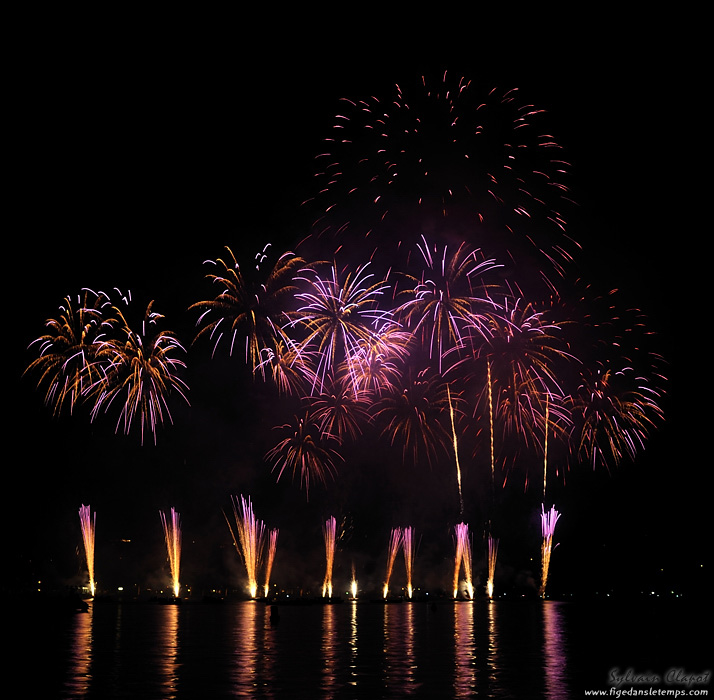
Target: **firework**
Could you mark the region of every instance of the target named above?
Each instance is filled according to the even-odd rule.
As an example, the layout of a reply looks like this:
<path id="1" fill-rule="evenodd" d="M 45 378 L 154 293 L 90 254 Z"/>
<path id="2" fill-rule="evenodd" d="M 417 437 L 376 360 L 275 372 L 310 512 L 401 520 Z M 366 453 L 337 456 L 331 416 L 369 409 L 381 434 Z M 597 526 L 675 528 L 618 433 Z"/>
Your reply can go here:
<path id="1" fill-rule="evenodd" d="M 255 517 L 250 499 L 245 499 L 242 495 L 239 502 L 236 497 L 232 497 L 235 528 L 231 525 L 230 520 L 226 517 L 236 550 L 241 557 L 245 566 L 248 582 L 248 590 L 252 599 L 256 597 L 258 588 L 257 575 L 262 559 L 264 540 L 264 523 Z"/>
<path id="2" fill-rule="evenodd" d="M 494 583 L 499 540 L 489 534 L 488 539 L 488 569 L 487 590 L 488 598 L 493 599 Z"/>
<path id="3" fill-rule="evenodd" d="M 176 512 L 174 508 L 171 508 L 169 519 L 164 512 L 160 512 L 160 517 L 164 532 L 172 580 L 172 586 L 174 597 L 178 598 L 180 587 L 179 574 L 180 576 L 180 565 L 182 536 L 180 524 L 180 515 Z"/>
<path id="4" fill-rule="evenodd" d="M 616 465 L 625 457 L 633 459 L 644 446 L 649 434 L 664 416 L 659 402 L 661 394 L 646 377 L 637 373 L 633 367 L 621 364 L 619 367 L 603 363 L 594 371 L 581 374 L 581 383 L 574 394 L 568 397 L 569 407 L 573 417 L 572 450 L 580 460 L 590 463 L 592 467 Z"/>
<path id="5" fill-rule="evenodd" d="M 468 331 L 481 330 L 485 335 L 488 331 L 488 317 L 482 309 L 490 309 L 494 304 L 487 298 L 481 277 L 497 267 L 493 260 L 479 260 L 478 251 L 470 251 L 464 243 L 453 254 L 449 256 L 446 245 L 440 253 L 423 239 L 418 247 L 427 266 L 420 279 L 411 276 L 412 289 L 405 292 L 410 298 L 399 306 L 396 313 L 428 349 L 429 357 L 436 360 L 439 373 L 443 371 L 443 361 L 448 351 L 464 348 L 464 336 Z M 476 292 L 477 286 L 485 292 L 479 296 Z"/>
<path id="6" fill-rule="evenodd" d="M 552 550 L 552 543 L 555 527 L 560 515 L 553 506 L 546 514 L 542 505 L 541 523 L 542 537 L 541 554 L 542 568 L 540 589 L 539 593 L 542 598 L 545 593 L 550 565 L 550 561 Z"/>
<path id="7" fill-rule="evenodd" d="M 278 536 L 279 532 L 278 529 L 271 529 L 269 532 L 268 541 L 267 556 L 265 564 L 265 573 L 264 594 L 267 599 L 269 591 L 270 578 L 274 561 L 276 550 Z"/>
<path id="8" fill-rule="evenodd" d="M 323 597 L 332 598 L 333 587 L 332 582 L 332 575 L 336 545 L 336 520 L 333 515 L 325 523 L 323 527 L 323 534 L 325 546 L 326 558 L 326 568 L 322 592 Z"/>
<path id="9" fill-rule="evenodd" d="M 355 573 L 354 562 L 352 565 L 352 573 L 350 585 L 350 590 L 353 600 L 357 599 L 358 586 Z"/>
<path id="10" fill-rule="evenodd" d="M 374 406 L 374 417 L 384 425 L 381 436 L 389 436 L 391 444 L 401 443 L 403 460 L 417 464 L 424 458 L 431 466 L 439 454 L 448 454 L 451 441 L 449 433 L 442 424 L 443 415 L 449 411 L 449 395 L 445 381 L 428 368 L 417 372 L 410 366 L 402 377 L 400 384 L 384 395 Z"/>
<path id="11" fill-rule="evenodd" d="M 104 335 L 113 328 L 113 308 L 106 294 L 85 290 L 75 299 L 66 296 L 57 317 L 46 321 L 47 332 L 31 343 L 30 347 L 37 345 L 39 353 L 25 371 L 39 373 L 38 387 L 46 383 L 45 403 L 53 408 L 54 415 L 59 415 L 66 404 L 71 412 L 78 403 L 85 398 L 89 389 L 102 375 L 96 361 L 96 356 Z"/>
<path id="12" fill-rule="evenodd" d="M 156 428 L 167 418 L 172 421 L 167 398 L 173 393 L 177 393 L 188 403 L 186 394 L 188 387 L 177 373 L 187 365 L 175 355 L 186 352 L 171 331 L 160 331 L 155 329 L 156 324 L 164 317 L 153 310 L 153 301 L 147 305 L 140 332 L 133 330 L 127 322 L 124 312 L 114 306 L 118 319 L 115 332 L 120 336 L 101 341 L 97 360 L 101 369 L 101 375 L 90 388 L 90 392 L 96 397 L 92 412 L 93 419 L 100 411 L 107 411 L 116 401 L 120 406 L 117 431 L 122 423 L 125 434 L 130 432 L 136 420 L 139 424 L 142 445 L 146 431 L 150 431 L 156 443 Z"/>
<path id="13" fill-rule="evenodd" d="M 406 584 L 407 596 L 410 600 L 413 595 L 413 588 L 412 581 L 413 567 L 415 554 L 413 542 L 413 532 L 411 527 L 407 527 L 403 529 L 402 536 L 402 546 L 406 572 Z"/>
<path id="14" fill-rule="evenodd" d="M 386 571 L 385 582 L 383 588 L 383 596 L 386 600 L 388 596 L 389 590 L 389 583 L 391 576 L 395 559 L 403 540 L 403 532 L 401 528 L 394 528 L 391 532 L 388 553 L 387 567 Z"/>
<path id="15" fill-rule="evenodd" d="M 461 471 L 459 461 L 457 436 L 455 427 L 453 406 L 452 404 L 450 390 L 447 383 L 447 390 L 449 407 L 451 422 L 453 441 L 457 478 L 460 508 L 460 515 L 463 515 L 463 506 L 464 508 L 461 483 Z"/>
<path id="16" fill-rule="evenodd" d="M 85 555 L 89 579 L 89 588 L 92 596 L 95 596 L 96 584 L 94 574 L 95 537 L 96 517 L 96 513 L 92 514 L 89 506 L 82 505 L 79 510 L 79 514 L 82 531 Z"/>
<path id="17" fill-rule="evenodd" d="M 322 378 L 342 361 L 347 362 L 350 373 L 357 372 L 358 368 L 352 369 L 353 363 L 357 361 L 364 343 L 371 343 L 375 335 L 375 328 L 389 320 L 389 312 L 380 309 L 378 303 L 381 296 L 389 287 L 385 282 L 373 280 L 373 275 L 367 272 L 368 265 L 363 265 L 354 273 L 347 272 L 343 277 L 333 263 L 328 279 L 320 277 L 315 270 L 305 270 L 305 275 L 299 279 L 308 286 L 308 291 L 295 295 L 303 304 L 298 310 L 294 324 L 307 332 L 306 345 L 314 349 L 318 356 L 317 373 Z"/>
<path id="18" fill-rule="evenodd" d="M 305 264 L 301 258 L 290 252 L 284 253 L 274 261 L 269 244 L 248 264 L 241 266 L 230 248 L 226 248 L 229 257 L 207 262 L 219 269 L 219 274 L 210 274 L 206 277 L 221 291 L 212 300 L 200 301 L 191 305 L 190 309 L 200 311 L 197 326 L 203 326 L 196 336 L 196 340 L 205 336 L 213 342 L 213 354 L 221 343 L 228 343 L 231 356 L 238 343 L 244 345 L 245 359 L 252 369 L 260 364 L 260 354 L 266 348 L 276 351 L 276 346 L 284 337 L 281 328 L 291 320 L 291 312 L 287 310 L 286 300 L 293 297 L 297 289 L 294 283 L 294 277 Z"/>
<path id="19" fill-rule="evenodd" d="M 571 203 L 568 185 L 569 167 L 555 138 L 548 132 L 546 112 L 520 99 L 519 90 L 483 89 L 465 78 L 444 73 L 434 80 L 424 75 L 418 82 L 394 86 L 385 98 L 344 99 L 316 163 L 317 194 L 310 204 L 316 207 L 315 229 L 344 239 L 350 231 L 354 238 L 370 235 L 385 243 L 399 231 L 433 227 L 448 218 L 450 230 L 461 227 L 500 259 L 518 262 L 532 261 L 537 269 L 551 270 L 560 276 L 577 246 L 567 234 L 567 212 Z"/>
<path id="20" fill-rule="evenodd" d="M 288 434 L 267 452 L 266 459 L 273 464 L 273 470 L 278 470 L 278 481 L 286 470 L 299 475 L 300 485 L 304 487 L 308 498 L 310 486 L 316 480 L 325 484 L 329 476 L 334 476 L 336 469 L 336 462 L 342 459 L 341 455 L 329 445 L 333 437 L 322 432 L 310 413 L 306 413 L 301 416 L 295 416 L 295 424 L 283 424 L 279 429 Z"/>
<path id="21" fill-rule="evenodd" d="M 455 526 L 456 548 L 453 589 L 454 587 L 454 598 L 458 597 L 459 578 L 462 565 L 464 570 L 464 575 L 468 597 L 473 600 L 473 588 L 471 568 L 471 545 L 468 525 L 462 522 Z"/>

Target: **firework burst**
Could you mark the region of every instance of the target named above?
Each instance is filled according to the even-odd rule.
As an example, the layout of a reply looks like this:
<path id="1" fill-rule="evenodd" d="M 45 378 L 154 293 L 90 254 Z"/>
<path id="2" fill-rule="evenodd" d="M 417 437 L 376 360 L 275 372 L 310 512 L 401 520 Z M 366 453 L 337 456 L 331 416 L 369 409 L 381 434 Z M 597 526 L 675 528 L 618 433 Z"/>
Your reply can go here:
<path id="1" fill-rule="evenodd" d="M 406 589 L 408 598 L 412 600 L 413 594 L 413 583 L 412 578 L 415 553 L 413 538 L 413 531 L 411 527 L 405 527 L 402 532 L 402 547 L 404 558 L 406 574 Z"/>
<path id="2" fill-rule="evenodd" d="M 284 254 L 273 260 L 269 244 L 247 264 L 241 266 L 230 248 L 226 248 L 227 258 L 208 262 L 220 271 L 216 274 L 208 274 L 208 279 L 221 291 L 212 299 L 194 303 L 189 309 L 201 312 L 197 324 L 203 326 L 196 336 L 196 340 L 205 336 L 212 341 L 214 354 L 220 343 L 228 343 L 231 356 L 237 344 L 243 345 L 246 361 L 253 369 L 261 363 L 261 353 L 266 348 L 275 352 L 280 341 L 285 339 L 281 328 L 292 319 L 286 300 L 292 299 L 297 290 L 294 281 L 295 274 L 306 264 L 301 258 L 290 252 Z"/>
<path id="3" fill-rule="evenodd" d="M 114 307 L 118 315 L 117 337 L 101 341 L 97 359 L 102 375 L 91 385 L 90 392 L 96 397 L 92 412 L 93 418 L 116 403 L 120 406 L 117 430 L 122 426 L 127 435 L 136 422 L 139 426 L 142 444 L 146 432 L 151 432 L 155 443 L 157 427 L 167 419 L 172 422 L 168 399 L 171 394 L 176 393 L 188 403 L 187 395 L 188 387 L 178 374 L 187 365 L 177 357 L 177 353 L 185 353 L 184 349 L 173 333 L 155 328 L 164 316 L 153 311 L 153 300 L 147 307 L 139 333 L 132 329 L 126 319 L 125 315 L 118 307 Z"/>
<path id="4" fill-rule="evenodd" d="M 385 98 L 343 99 L 332 130 L 325 140 L 324 151 L 317 156 L 317 193 L 313 201 L 318 213 L 314 229 L 343 237 L 346 231 L 388 239 L 398 230 L 416 230 L 448 217 L 450 228 L 461 225 L 498 259 L 518 261 L 526 253 L 537 265 L 560 274 L 577 247 L 567 233 L 567 211 L 571 203 L 568 182 L 570 168 L 556 139 L 548 131 L 545 111 L 520 99 L 519 90 L 483 89 L 466 79 L 444 73 L 435 79 L 425 76 L 413 84 L 395 85 Z"/>
<path id="5" fill-rule="evenodd" d="M 265 565 L 265 573 L 264 594 L 267 599 L 269 594 L 270 578 L 276 553 L 277 541 L 279 532 L 278 529 L 271 529 L 269 532 L 267 554 Z"/>
<path id="6" fill-rule="evenodd" d="M 278 470 L 277 481 L 281 478 L 284 472 L 292 472 L 293 478 L 298 474 L 300 485 L 305 488 L 308 498 L 310 486 L 316 481 L 326 484 L 328 478 L 335 475 L 337 462 L 342 460 L 341 455 L 329 445 L 335 438 L 322 432 L 311 415 L 307 412 L 300 416 L 295 416 L 293 424 L 284 424 L 279 429 L 287 435 L 266 453 L 266 460 L 272 463 L 273 471 Z"/>
<path id="7" fill-rule="evenodd" d="M 463 566 L 466 589 L 469 599 L 473 599 L 473 588 L 471 564 L 472 558 L 472 551 L 468 525 L 462 522 L 455 526 L 456 549 L 453 586 L 454 592 L 454 598 L 458 597 L 459 578 L 462 566 Z"/>

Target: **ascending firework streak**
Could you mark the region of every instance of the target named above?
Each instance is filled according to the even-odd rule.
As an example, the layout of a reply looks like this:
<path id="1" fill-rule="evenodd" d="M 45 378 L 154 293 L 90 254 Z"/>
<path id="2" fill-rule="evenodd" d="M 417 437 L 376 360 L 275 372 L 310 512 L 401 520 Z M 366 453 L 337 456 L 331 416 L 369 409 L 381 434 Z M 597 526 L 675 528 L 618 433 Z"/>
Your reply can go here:
<path id="1" fill-rule="evenodd" d="M 542 535 L 543 539 L 541 547 L 542 561 L 542 569 L 541 582 L 539 594 L 543 598 L 546 588 L 552 549 L 552 540 L 555 527 L 560 515 L 553 506 L 547 514 L 542 505 L 541 525 L 542 523 Z"/>
<path id="2" fill-rule="evenodd" d="M 180 572 L 181 540 L 180 515 L 176 512 L 174 508 L 171 508 L 170 515 L 170 519 L 167 519 L 166 514 L 160 511 L 160 517 L 164 531 L 166 544 L 172 579 L 172 585 L 174 597 L 178 598 L 180 587 L 179 576 Z"/>
<path id="3" fill-rule="evenodd" d="M 408 599 L 411 599 L 413 594 L 412 579 L 413 564 L 414 560 L 413 537 L 413 532 L 411 527 L 405 527 L 402 534 L 403 551 L 406 570 L 406 586 Z"/>
<path id="4" fill-rule="evenodd" d="M 356 600 L 358 587 L 355 573 L 354 564 L 353 562 L 352 567 L 352 575 L 350 587 L 353 600 Z"/>
<path id="5" fill-rule="evenodd" d="M 489 599 L 493 598 L 494 583 L 496 564 L 497 555 L 499 540 L 489 534 L 488 541 L 488 569 L 487 592 Z"/>
<path id="6" fill-rule="evenodd" d="M 451 396 L 449 387 L 447 383 L 447 392 L 449 403 L 454 449 L 459 495 L 460 513 L 463 517 L 463 501 L 461 485 L 461 473 L 458 454 L 458 445 L 456 432 L 455 428 L 453 408 L 451 400 Z"/>
<path id="7" fill-rule="evenodd" d="M 468 525 L 461 523 L 455 526 L 456 542 L 455 571 L 454 569 L 454 598 L 458 597 L 458 588 L 461 565 L 463 562 L 465 581 L 469 598 L 473 600 L 473 588 L 471 570 L 471 550 Z"/>
<path id="8" fill-rule="evenodd" d="M 250 500 L 241 496 L 239 505 L 238 499 L 233 497 L 233 508 L 237 534 L 233 529 L 230 522 L 226 517 L 234 542 L 235 546 L 245 565 L 248 579 L 248 586 L 251 597 L 255 598 L 257 594 L 257 574 L 262 557 L 262 551 L 264 543 L 264 523 L 255 518 Z"/>
<path id="9" fill-rule="evenodd" d="M 95 595 L 96 585 L 94 577 L 94 557 L 95 537 L 96 513 L 92 516 L 89 506 L 82 505 L 79 511 L 87 566 L 89 577 L 89 586 L 92 597 Z"/>
<path id="10" fill-rule="evenodd" d="M 333 515 L 325 523 L 323 530 L 326 554 L 326 571 L 323 586 L 323 597 L 331 598 L 333 589 L 332 582 L 332 572 L 333 568 L 336 543 L 336 521 Z"/>
<path id="11" fill-rule="evenodd" d="M 401 528 L 394 528 L 391 532 L 385 581 L 383 589 L 383 596 L 386 600 L 388 596 L 389 588 L 389 584 L 395 559 L 403 540 L 403 532 Z"/>
<path id="12" fill-rule="evenodd" d="M 271 529 L 269 533 L 268 542 L 268 550 L 265 568 L 265 575 L 264 594 L 267 599 L 269 592 L 270 578 L 275 555 L 279 530 L 277 529 Z"/>

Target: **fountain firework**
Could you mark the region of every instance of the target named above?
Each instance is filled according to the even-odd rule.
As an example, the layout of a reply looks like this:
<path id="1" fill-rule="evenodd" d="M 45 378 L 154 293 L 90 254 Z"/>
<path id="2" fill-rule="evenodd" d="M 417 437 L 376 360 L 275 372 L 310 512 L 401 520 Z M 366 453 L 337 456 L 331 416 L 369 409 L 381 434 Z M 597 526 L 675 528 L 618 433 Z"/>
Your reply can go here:
<path id="1" fill-rule="evenodd" d="M 255 599 L 257 592 L 257 574 L 262 557 L 262 551 L 264 543 L 264 523 L 255 517 L 250 499 L 245 499 L 242 495 L 239 502 L 237 498 L 233 497 L 233 508 L 236 530 L 235 532 L 227 516 L 226 519 L 234 541 L 234 545 L 242 558 L 245 566 L 248 579 L 248 585 L 250 596 Z"/>
<path id="2" fill-rule="evenodd" d="M 352 565 L 352 574 L 350 587 L 351 593 L 353 600 L 356 600 L 358 587 L 354 567 L 354 562 Z"/>
<path id="3" fill-rule="evenodd" d="M 539 593 L 542 598 L 545 594 L 552 550 L 552 540 L 555 527 L 560 515 L 553 506 L 546 514 L 542 505 L 541 523 L 543 540 L 541 545 L 542 565 L 541 585 Z"/>
<path id="4" fill-rule="evenodd" d="M 391 532 L 388 554 L 388 558 L 386 574 L 383 590 L 383 596 L 386 600 L 388 596 L 389 588 L 389 583 L 395 559 L 401 545 L 402 544 L 403 532 L 401 528 L 394 528 Z"/>
<path id="5" fill-rule="evenodd" d="M 473 587 L 471 569 L 471 549 L 468 525 L 463 522 L 455 526 L 456 542 L 456 550 L 454 576 L 454 598 L 457 598 L 458 592 L 459 576 L 462 564 L 463 564 L 466 587 L 469 598 L 473 600 Z"/>
<path id="6" fill-rule="evenodd" d="M 404 559 L 405 563 L 407 580 L 406 585 L 407 595 L 410 600 L 413 595 L 412 577 L 414 557 L 413 540 L 413 532 L 411 527 L 406 527 L 403 531 L 402 538 Z"/>
<path id="7" fill-rule="evenodd" d="M 95 530 L 96 522 L 96 512 L 92 516 L 90 506 L 82 505 L 79 511 L 79 515 L 81 524 L 86 560 L 89 578 L 89 588 L 92 596 L 95 596 L 96 584 L 94 577 Z"/>
<path id="8" fill-rule="evenodd" d="M 336 543 L 336 520 L 333 515 L 324 524 L 323 531 L 326 555 L 326 569 L 322 593 L 323 597 L 331 598 L 333 590 L 332 581 L 332 572 L 333 568 Z"/>
<path id="9" fill-rule="evenodd" d="M 499 540 L 491 535 L 489 533 L 488 540 L 488 571 L 487 592 L 489 599 L 493 599 L 494 582 L 497 556 Z"/>
<path id="10" fill-rule="evenodd" d="M 265 574 L 264 594 L 267 599 L 269 593 L 270 577 L 274 560 L 276 550 L 278 534 L 279 533 L 278 529 L 272 529 L 269 531 L 268 544 L 268 550 L 265 568 Z"/>
<path id="11" fill-rule="evenodd" d="M 160 517 L 164 531 L 166 544 L 172 579 L 172 586 L 174 597 L 178 598 L 180 587 L 179 577 L 180 571 L 181 545 L 182 536 L 181 538 L 180 515 L 171 507 L 170 516 L 169 520 L 165 513 L 160 511 Z"/>

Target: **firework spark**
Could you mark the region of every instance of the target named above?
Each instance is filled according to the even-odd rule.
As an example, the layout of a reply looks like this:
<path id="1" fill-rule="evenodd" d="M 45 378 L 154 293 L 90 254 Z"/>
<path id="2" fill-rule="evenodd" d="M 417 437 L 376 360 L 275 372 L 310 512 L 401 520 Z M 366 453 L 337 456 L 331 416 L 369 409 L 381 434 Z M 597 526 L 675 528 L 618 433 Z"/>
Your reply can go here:
<path id="1" fill-rule="evenodd" d="M 403 538 L 403 532 L 401 528 L 394 528 L 391 532 L 388 553 L 387 566 L 384 586 L 383 587 L 383 597 L 386 599 L 389 593 L 389 584 L 396 556 L 402 544 Z"/>
<path id="2" fill-rule="evenodd" d="M 241 496 L 239 502 L 236 497 L 232 497 L 235 529 L 226 515 L 226 519 L 237 551 L 243 561 L 246 571 L 248 582 L 248 590 L 251 598 L 256 598 L 258 587 L 257 575 L 262 559 L 264 540 L 264 523 L 255 517 L 251 501 Z"/>
<path id="3" fill-rule="evenodd" d="M 94 596 L 96 591 L 96 582 L 94 576 L 95 539 L 96 517 L 96 513 L 92 514 L 89 506 L 82 505 L 79 510 L 79 514 L 82 532 L 87 567 L 89 579 L 89 588 L 92 596 Z"/>
<path id="4" fill-rule="evenodd" d="M 550 566 L 554 530 L 560 515 L 553 506 L 546 514 L 543 504 L 542 507 L 541 521 L 542 539 L 541 552 L 542 568 L 540 588 L 539 594 L 542 598 L 545 594 Z"/>
<path id="5" fill-rule="evenodd" d="M 174 597 L 178 599 L 180 588 L 180 563 L 181 555 L 182 535 L 180 523 L 180 515 L 172 507 L 170 512 L 170 516 L 168 519 L 165 513 L 160 511 L 160 517 L 164 532 L 172 581 L 172 586 Z"/>
<path id="6" fill-rule="evenodd" d="M 323 527 L 323 534 L 325 546 L 326 558 L 326 566 L 325 575 L 323 583 L 322 596 L 328 598 L 332 598 L 333 589 L 332 576 L 336 545 L 336 519 L 332 515 L 325 523 Z"/>

